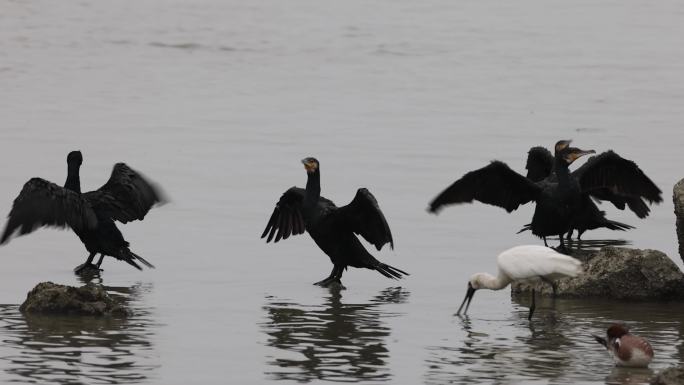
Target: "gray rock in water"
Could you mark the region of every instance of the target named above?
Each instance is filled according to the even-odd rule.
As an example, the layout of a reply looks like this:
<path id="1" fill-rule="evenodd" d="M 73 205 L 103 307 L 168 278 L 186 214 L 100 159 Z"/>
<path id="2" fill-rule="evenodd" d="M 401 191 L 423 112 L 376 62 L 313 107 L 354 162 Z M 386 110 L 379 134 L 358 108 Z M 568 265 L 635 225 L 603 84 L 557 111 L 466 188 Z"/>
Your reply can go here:
<path id="1" fill-rule="evenodd" d="M 671 367 L 664 370 L 659 373 L 649 382 L 653 385 L 679 385 L 684 384 L 684 368 L 680 367 Z"/>
<path id="2" fill-rule="evenodd" d="M 676 220 L 676 230 L 678 238 L 679 244 L 679 252 L 680 256 L 684 261 L 684 178 L 674 185 L 673 192 L 673 198 L 675 210 Z"/>
<path id="3" fill-rule="evenodd" d="M 111 297 L 101 285 L 90 283 L 79 288 L 68 286 L 55 284 L 51 282 L 42 282 L 37 285 L 28 293 L 26 301 L 20 307 L 20 311 L 28 313 L 69 315 L 78 315 L 101 316 L 107 315 L 124 316 L 128 315 L 128 311 L 120 304 Z"/>
<path id="4" fill-rule="evenodd" d="M 638 300 L 645 300 L 684 299 L 684 276 L 673 261 L 660 251 L 610 247 L 605 247 L 597 252 L 575 257 L 583 261 L 584 272 L 576 278 L 563 278 L 556 281 L 558 297 L 576 298 L 593 297 Z M 553 291 L 549 284 L 542 282 L 524 282 L 511 285 L 513 295 L 530 292 L 534 288 L 536 292 L 542 295 L 552 295 Z"/>

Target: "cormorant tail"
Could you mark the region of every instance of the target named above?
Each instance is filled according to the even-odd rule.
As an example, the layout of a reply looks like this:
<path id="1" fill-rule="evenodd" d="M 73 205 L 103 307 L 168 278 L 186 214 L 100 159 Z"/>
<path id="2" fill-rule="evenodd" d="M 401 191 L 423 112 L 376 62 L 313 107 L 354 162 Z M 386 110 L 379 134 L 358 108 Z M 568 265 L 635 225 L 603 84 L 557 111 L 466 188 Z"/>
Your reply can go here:
<path id="1" fill-rule="evenodd" d="M 143 270 L 137 262 L 139 262 L 149 268 L 155 268 L 154 266 L 142 257 L 134 253 L 128 249 L 123 249 L 121 254 L 119 258 L 139 270 Z"/>
<path id="2" fill-rule="evenodd" d="M 604 227 L 613 230 L 624 231 L 630 229 L 634 229 L 635 227 L 630 225 L 615 221 L 609 220 L 605 220 L 605 222 L 601 224 L 603 228 Z"/>
<path id="3" fill-rule="evenodd" d="M 403 275 L 410 275 L 406 272 L 392 266 L 383 263 L 378 261 L 377 262 L 374 267 L 374 269 L 386 277 L 392 279 L 401 279 Z"/>

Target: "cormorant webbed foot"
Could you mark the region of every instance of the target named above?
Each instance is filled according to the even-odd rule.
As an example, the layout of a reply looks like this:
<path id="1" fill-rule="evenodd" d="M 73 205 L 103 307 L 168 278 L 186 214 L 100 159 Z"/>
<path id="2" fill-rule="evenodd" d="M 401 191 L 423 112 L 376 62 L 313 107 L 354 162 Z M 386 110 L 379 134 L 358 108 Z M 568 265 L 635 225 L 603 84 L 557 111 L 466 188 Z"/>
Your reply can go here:
<path id="1" fill-rule="evenodd" d="M 74 271 L 75 274 L 80 275 L 87 274 L 95 272 L 99 273 L 103 269 L 99 269 L 95 264 L 89 263 L 83 263 L 75 268 Z"/>

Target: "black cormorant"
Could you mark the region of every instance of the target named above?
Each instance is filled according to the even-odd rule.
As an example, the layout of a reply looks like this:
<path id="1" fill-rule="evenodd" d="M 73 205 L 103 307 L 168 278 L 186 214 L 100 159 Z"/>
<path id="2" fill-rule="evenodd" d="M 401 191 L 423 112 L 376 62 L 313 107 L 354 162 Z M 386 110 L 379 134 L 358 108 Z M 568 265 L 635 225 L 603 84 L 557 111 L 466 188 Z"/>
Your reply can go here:
<path id="1" fill-rule="evenodd" d="M 14 201 L 0 244 L 5 244 L 18 229 L 20 235 L 27 234 L 42 226 L 69 227 L 76 233 L 90 254 L 86 262 L 75 269 L 76 274 L 87 268 L 99 269 L 105 255 L 124 261 L 142 271 L 139 263 L 151 268 L 155 267 L 144 259 L 131 251 L 114 221 L 125 223 L 136 220 L 142 220 L 153 205 L 162 200 L 160 190 L 124 163 L 115 164 L 111 175 L 107 183 L 97 190 L 81 194 L 79 170 L 83 160 L 81 151 L 72 151 L 67 156 L 68 173 L 64 188 L 41 178 L 32 178 L 23 187 L 19 195 Z M 99 261 L 94 266 L 91 262 L 97 253 L 101 254 Z"/>
<path id="2" fill-rule="evenodd" d="M 626 206 L 640 218 L 644 218 L 649 215 L 650 209 L 640 195 L 630 195 L 619 189 L 608 187 L 598 187 L 590 189 L 583 189 L 580 209 L 576 212 L 575 217 L 567 234 L 567 239 L 571 239 L 573 231 L 577 230 L 577 240 L 587 230 L 591 230 L 603 227 L 613 230 L 623 231 L 635 227 L 605 218 L 605 212 L 600 210 L 593 201 L 609 200 L 617 209 L 624 210 Z M 570 174 L 574 178 L 579 179 L 588 168 L 596 167 L 595 162 L 605 162 L 605 172 L 612 172 L 615 167 L 622 168 L 621 172 L 633 175 L 632 180 L 644 185 L 646 190 L 650 190 L 655 202 L 660 202 L 659 190 L 639 168 L 634 162 L 622 158 L 611 150 L 598 156 L 590 157 L 586 163 Z M 546 179 L 555 181 L 556 177 L 553 171 L 554 157 L 545 147 L 537 146 L 529 150 L 526 164 L 527 176 L 530 180 L 536 182 Z M 530 230 L 530 223 L 519 231 Z"/>
<path id="3" fill-rule="evenodd" d="M 577 239 L 579 240 L 585 231 L 600 228 L 623 231 L 634 228 L 633 226 L 619 222 L 607 219 L 604 211 L 599 210 L 592 197 L 596 198 L 596 195 L 600 195 L 606 200 L 610 199 L 618 207 L 621 202 L 623 210 L 626 203 L 635 207 L 635 212 L 639 215 L 645 211 L 646 215 L 650 210 L 640 197 L 633 197 L 619 196 L 607 188 L 594 190 L 592 194 L 584 192 L 577 211 L 574 216 L 573 222 L 567 234 L 567 239 L 570 240 L 574 230 L 577 230 Z M 551 182 L 555 180 L 555 174 L 553 173 L 554 157 L 546 148 L 539 146 L 529 149 L 526 165 L 527 173 L 526 177 L 534 182 L 539 182 L 550 177 Z M 526 224 L 518 233 L 532 229 L 530 224 Z"/>
<path id="4" fill-rule="evenodd" d="M 563 140 L 556 143 L 553 167 L 554 178 L 546 178 L 535 182 L 516 172 L 500 161 L 493 161 L 490 165 L 468 173 L 454 183 L 436 197 L 430 204 L 429 211 L 435 213 L 443 206 L 449 204 L 471 202 L 475 200 L 501 207 L 510 212 L 516 209 L 522 204 L 535 200 L 536 206 L 531 225 L 532 233 L 544 239 L 545 245 L 547 236 L 556 235 L 560 236 L 560 248 L 564 249 L 563 235 L 571 229 L 576 214 L 582 212 L 583 193 L 599 190 L 609 189 L 621 195 L 643 198 L 652 202 L 661 202 L 660 191 L 633 162 L 624 159 L 610 151 L 595 157 L 570 175 L 569 167 L 577 158 L 595 152 L 581 150 L 570 146 L 570 140 Z"/>
<path id="5" fill-rule="evenodd" d="M 349 266 L 375 270 L 388 278 L 397 279 L 408 273 L 379 261 L 366 250 L 355 234 L 359 234 L 379 250 L 388 242 L 393 249 L 393 238 L 386 220 L 374 196 L 365 188 L 358 189 L 353 200 L 346 206 L 338 207 L 331 201 L 320 195 L 320 169 L 318 160 L 310 157 L 302 160 L 307 173 L 306 189 L 295 187 L 290 188 L 282 195 L 273 212 L 261 237 L 267 237 L 267 243 L 275 238 L 274 243 L 291 235 L 301 234 L 307 231 L 316 243 L 330 258 L 334 266 L 329 276 L 314 284 L 326 287 L 332 283 L 339 283 L 344 270 Z"/>

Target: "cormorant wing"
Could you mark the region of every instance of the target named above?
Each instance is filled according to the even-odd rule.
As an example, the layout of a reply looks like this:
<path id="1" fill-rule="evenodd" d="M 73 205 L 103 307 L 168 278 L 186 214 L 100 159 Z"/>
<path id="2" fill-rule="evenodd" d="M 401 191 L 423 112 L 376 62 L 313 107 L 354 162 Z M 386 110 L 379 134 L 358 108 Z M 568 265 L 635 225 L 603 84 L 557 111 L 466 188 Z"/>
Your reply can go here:
<path id="1" fill-rule="evenodd" d="M 32 178 L 25 184 L 17 197 L 14 201 L 13 206 L 8 216 L 8 221 L 1 239 L 0 244 L 6 243 L 16 230 L 19 229 L 19 235 L 27 234 L 42 226 L 64 227 L 68 226 L 75 230 L 96 228 L 98 222 L 94 211 L 85 199 L 77 193 L 40 178 Z"/>
<path id="2" fill-rule="evenodd" d="M 554 157 L 549 150 L 540 146 L 533 147 L 529 150 L 526 165 L 527 173 L 526 177 L 534 182 L 538 182 L 548 177 L 552 173 L 554 164 Z"/>
<path id="3" fill-rule="evenodd" d="M 606 200 L 611 202 L 617 209 L 623 210 L 628 207 L 640 218 L 644 218 L 648 216 L 650 212 L 650 208 L 640 196 L 621 195 L 608 188 L 597 188 L 599 189 L 594 189 L 589 192 L 592 197 L 599 200 Z"/>
<path id="4" fill-rule="evenodd" d="M 305 222 L 301 211 L 304 198 L 306 192 L 303 188 L 291 187 L 281 197 L 276 205 L 263 233 L 262 232 L 261 238 L 268 236 L 266 243 L 271 241 L 275 235 L 275 243 L 282 239 L 286 239 L 291 235 L 297 235 L 305 232 Z"/>
<path id="5" fill-rule="evenodd" d="M 164 201 L 161 191 L 157 186 L 147 180 L 140 174 L 123 163 L 116 163 L 109 179 L 100 189 L 83 194 L 84 197 L 100 215 L 105 215 L 122 223 L 137 220 L 142 220 L 155 203 Z"/>
<path id="6" fill-rule="evenodd" d="M 609 189 L 613 193 L 617 195 L 636 197 L 643 198 L 649 201 L 658 203 L 662 201 L 661 191 L 644 173 L 633 161 L 625 159 L 621 157 L 613 151 L 607 151 L 599 155 L 589 158 L 587 162 L 571 174 L 577 178 L 583 191 L 592 194 L 593 190 Z"/>
<path id="7" fill-rule="evenodd" d="M 365 188 L 359 188 L 354 198 L 348 205 L 340 207 L 334 212 L 334 218 L 336 225 L 344 228 L 362 236 L 366 240 L 374 245 L 377 250 L 381 250 L 384 245 L 388 243 L 393 250 L 393 238 L 388 224 L 374 196 Z"/>
<path id="8" fill-rule="evenodd" d="M 504 208 L 510 213 L 521 205 L 536 199 L 542 191 L 541 187 L 511 169 L 504 163 L 500 161 L 492 161 L 489 165 L 466 174 L 443 191 L 430 203 L 429 211 L 436 214 L 443 206 L 449 204 L 472 202 L 474 200 Z"/>

